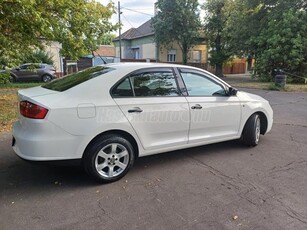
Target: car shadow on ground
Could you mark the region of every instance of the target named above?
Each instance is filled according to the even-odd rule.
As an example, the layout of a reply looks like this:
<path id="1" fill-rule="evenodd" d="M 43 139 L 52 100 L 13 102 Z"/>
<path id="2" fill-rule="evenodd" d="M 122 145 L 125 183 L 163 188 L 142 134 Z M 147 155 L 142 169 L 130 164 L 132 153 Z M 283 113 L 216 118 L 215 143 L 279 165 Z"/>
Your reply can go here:
<path id="1" fill-rule="evenodd" d="M 60 186 L 62 189 L 86 187 L 108 186 L 110 184 L 100 184 L 88 176 L 84 171 L 80 165 L 80 162 L 62 162 L 58 163 L 54 162 L 42 163 L 35 163 L 24 161 L 12 154 L 10 154 L 7 160 L 2 158 L 2 168 L 0 171 L 0 194 L 4 192 L 5 193 L 27 190 L 32 192 L 39 191 L 42 189 L 46 190 L 46 187 L 54 188 L 54 186 Z M 168 167 L 168 164 L 178 161 L 182 161 L 187 158 L 206 157 L 211 156 L 239 151 L 244 151 L 245 147 L 237 141 L 230 141 L 221 143 L 191 148 L 144 157 L 137 159 L 134 166 L 128 174 L 124 178 L 112 184 L 123 183 L 123 181 L 133 179 L 139 175 L 149 170 L 158 170 L 159 168 Z"/>

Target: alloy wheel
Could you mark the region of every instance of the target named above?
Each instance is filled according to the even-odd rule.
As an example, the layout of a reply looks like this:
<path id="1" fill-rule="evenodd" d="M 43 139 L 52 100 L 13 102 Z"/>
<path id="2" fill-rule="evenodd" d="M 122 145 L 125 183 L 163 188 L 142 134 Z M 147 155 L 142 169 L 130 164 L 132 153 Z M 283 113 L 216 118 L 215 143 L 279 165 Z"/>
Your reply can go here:
<path id="1" fill-rule="evenodd" d="M 129 163 L 129 154 L 127 148 L 122 145 L 118 143 L 112 143 L 103 147 L 97 154 L 95 158 L 95 168 L 98 173 L 102 176 L 106 178 L 110 178 L 115 177 L 121 174 L 127 167 Z"/>
<path id="2" fill-rule="evenodd" d="M 258 143 L 260 138 L 260 134 L 261 128 L 260 118 L 258 117 L 257 116 L 256 122 L 255 135 L 256 139 L 256 143 Z"/>

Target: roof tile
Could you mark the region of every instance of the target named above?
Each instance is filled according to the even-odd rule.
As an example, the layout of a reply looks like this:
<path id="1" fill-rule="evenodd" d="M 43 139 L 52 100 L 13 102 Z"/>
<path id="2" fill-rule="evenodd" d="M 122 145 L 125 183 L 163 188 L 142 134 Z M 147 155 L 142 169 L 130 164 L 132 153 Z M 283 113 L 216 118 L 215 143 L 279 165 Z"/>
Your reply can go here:
<path id="1" fill-rule="evenodd" d="M 129 40 L 133 39 L 147 36 L 155 34 L 154 33 L 154 31 L 152 27 L 151 28 L 151 24 L 152 18 L 137 28 L 132 28 L 122 34 L 121 35 L 121 39 L 124 40 Z M 119 39 L 119 37 L 117 37 L 113 40 L 116 41 L 120 40 Z"/>

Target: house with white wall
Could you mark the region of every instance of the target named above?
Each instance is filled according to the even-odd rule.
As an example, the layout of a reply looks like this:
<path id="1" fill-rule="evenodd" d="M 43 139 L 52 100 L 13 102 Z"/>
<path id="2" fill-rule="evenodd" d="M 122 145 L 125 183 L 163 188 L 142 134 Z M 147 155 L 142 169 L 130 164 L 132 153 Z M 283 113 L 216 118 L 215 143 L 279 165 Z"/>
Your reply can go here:
<path id="1" fill-rule="evenodd" d="M 132 28 L 122 34 L 121 35 L 121 41 L 122 59 L 156 59 L 157 57 L 156 48 L 156 44 L 154 40 L 154 32 L 151 26 L 151 19 L 137 28 Z M 116 57 L 120 57 L 119 46 L 119 37 L 117 37 L 113 40 L 116 50 Z"/>
<path id="2" fill-rule="evenodd" d="M 60 51 L 62 48 L 62 44 L 56 41 L 52 41 L 44 43 L 44 49 L 49 55 L 52 59 L 55 67 L 57 76 L 63 76 L 63 71 L 64 73 L 63 66 L 63 58 L 60 53 Z"/>
<path id="3" fill-rule="evenodd" d="M 125 61 L 133 61 L 143 59 L 149 59 L 153 61 L 161 62 L 165 62 L 182 63 L 182 52 L 178 44 L 174 42 L 167 47 L 161 46 L 157 46 L 154 38 L 155 36 L 154 31 L 151 25 L 151 19 L 150 19 L 139 27 L 130 29 L 121 35 L 121 42 L 122 58 Z M 207 51 L 207 46 L 204 41 L 204 39 L 200 38 L 199 43 L 194 46 L 189 50 L 188 55 L 188 63 L 194 65 L 201 67 L 205 67 L 207 63 L 208 52 Z M 120 57 L 119 50 L 119 37 L 116 37 L 113 41 L 116 48 L 116 57 Z"/>

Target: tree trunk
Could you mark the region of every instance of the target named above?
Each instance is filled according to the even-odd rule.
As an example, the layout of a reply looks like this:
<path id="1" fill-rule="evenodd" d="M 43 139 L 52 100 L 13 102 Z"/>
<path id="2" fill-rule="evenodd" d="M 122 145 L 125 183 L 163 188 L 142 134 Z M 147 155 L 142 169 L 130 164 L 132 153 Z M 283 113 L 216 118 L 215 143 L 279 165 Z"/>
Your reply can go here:
<path id="1" fill-rule="evenodd" d="M 219 77 L 223 77 L 223 61 L 222 57 L 223 55 L 222 50 L 221 39 L 221 31 L 219 31 L 217 37 L 216 35 L 215 44 L 216 54 L 218 58 L 218 60 L 215 64 L 215 74 Z"/>
<path id="2" fill-rule="evenodd" d="M 216 64 L 215 67 L 215 75 L 221 78 L 222 77 L 224 77 L 223 72 L 223 64 L 219 63 L 220 64 Z"/>
<path id="3" fill-rule="evenodd" d="M 222 41 L 222 29 L 221 25 L 220 25 L 217 32 L 218 32 L 215 40 L 215 44 L 216 54 L 218 58 L 215 64 L 215 75 L 217 75 L 219 77 L 223 77 L 223 60 Z M 222 21 L 222 10 L 224 6 L 224 3 L 220 3 L 222 4 L 219 4 L 217 9 L 216 10 L 216 15 L 220 22 Z"/>
<path id="4" fill-rule="evenodd" d="M 188 46 L 185 44 L 183 44 L 182 47 L 182 62 L 185 66 L 187 64 L 188 58 Z"/>

